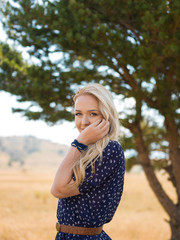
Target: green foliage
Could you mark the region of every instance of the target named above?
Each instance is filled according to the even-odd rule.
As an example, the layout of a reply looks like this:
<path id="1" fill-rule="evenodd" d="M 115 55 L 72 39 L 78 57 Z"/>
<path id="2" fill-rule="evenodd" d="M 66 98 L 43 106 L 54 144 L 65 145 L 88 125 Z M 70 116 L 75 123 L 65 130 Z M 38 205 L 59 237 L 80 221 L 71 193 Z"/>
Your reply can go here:
<path id="1" fill-rule="evenodd" d="M 42 62 L 41 66 L 25 63 L 22 58 L 21 54 L 14 49 L 12 49 L 6 44 L 0 42 L 0 69 L 1 67 L 0 76 L 1 80 L 0 85 L 0 89 L 7 91 L 13 94 L 18 96 L 18 101 L 22 102 L 26 101 L 28 102 L 32 102 L 27 109 L 15 109 L 14 111 L 24 112 L 24 115 L 31 119 L 35 120 L 40 118 L 53 123 L 59 120 L 64 118 L 68 120 L 72 120 L 72 113 L 65 109 L 72 104 L 71 98 L 72 94 L 72 90 L 68 89 L 69 85 L 67 87 L 64 81 L 60 82 L 57 80 L 57 76 L 52 75 L 54 74 L 52 69 L 47 68 L 46 64 Z M 31 108 L 32 106 L 36 106 L 37 111 L 32 111 Z"/>

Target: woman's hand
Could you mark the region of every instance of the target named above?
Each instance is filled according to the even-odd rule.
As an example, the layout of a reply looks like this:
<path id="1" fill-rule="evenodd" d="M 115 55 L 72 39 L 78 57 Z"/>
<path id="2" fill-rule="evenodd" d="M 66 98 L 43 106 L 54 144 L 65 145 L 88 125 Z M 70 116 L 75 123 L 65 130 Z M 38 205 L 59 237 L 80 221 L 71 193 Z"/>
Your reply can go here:
<path id="1" fill-rule="evenodd" d="M 99 120 L 93 123 L 84 129 L 80 134 L 77 139 L 77 141 L 86 145 L 88 145 L 96 142 L 104 137 L 109 131 L 109 121 L 107 121 L 103 119 L 104 120 Z"/>

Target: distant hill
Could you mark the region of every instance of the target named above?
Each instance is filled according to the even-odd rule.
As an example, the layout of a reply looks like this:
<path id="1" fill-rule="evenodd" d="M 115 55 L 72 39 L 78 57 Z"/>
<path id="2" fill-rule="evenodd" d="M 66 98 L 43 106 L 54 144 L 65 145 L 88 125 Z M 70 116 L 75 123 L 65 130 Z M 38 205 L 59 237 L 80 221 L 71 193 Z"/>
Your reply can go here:
<path id="1" fill-rule="evenodd" d="M 55 143 L 48 140 L 39 139 L 33 136 L 15 136 L 11 137 L 0 137 L 0 169 L 7 168 L 22 167 L 26 169 L 31 168 L 53 168 L 57 167 L 60 162 L 67 152 L 69 146 Z"/>

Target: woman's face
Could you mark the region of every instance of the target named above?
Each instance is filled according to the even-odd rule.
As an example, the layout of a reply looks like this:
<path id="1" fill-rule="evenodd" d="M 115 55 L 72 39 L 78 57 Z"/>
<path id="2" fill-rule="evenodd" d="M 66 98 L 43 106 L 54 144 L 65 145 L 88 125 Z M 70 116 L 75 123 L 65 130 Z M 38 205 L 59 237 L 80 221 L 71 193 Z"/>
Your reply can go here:
<path id="1" fill-rule="evenodd" d="M 93 96 L 89 94 L 85 94 L 78 97 L 75 102 L 75 123 L 78 130 L 80 132 L 86 128 L 88 126 L 98 120 L 102 120 L 103 118 L 102 114 L 100 113 L 97 99 Z"/>

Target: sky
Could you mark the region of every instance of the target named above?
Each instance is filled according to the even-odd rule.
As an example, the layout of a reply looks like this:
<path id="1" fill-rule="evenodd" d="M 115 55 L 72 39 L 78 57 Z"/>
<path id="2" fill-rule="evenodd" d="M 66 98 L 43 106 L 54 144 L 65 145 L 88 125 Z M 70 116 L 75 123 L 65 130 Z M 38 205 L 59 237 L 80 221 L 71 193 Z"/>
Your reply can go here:
<path id="1" fill-rule="evenodd" d="M 34 136 L 38 138 L 50 140 L 53 142 L 57 143 L 70 145 L 71 142 L 78 136 L 78 132 L 76 128 L 75 127 L 75 123 L 73 122 L 69 122 L 65 121 L 64 123 L 53 126 L 48 126 L 45 122 L 41 120 L 35 121 L 31 120 L 27 120 L 26 117 L 22 117 L 20 113 L 12 113 L 12 107 L 22 107 L 23 103 L 19 103 L 16 101 L 16 97 L 6 92 L 2 91 L 0 91 L 0 136 L 20 136 L 29 135 Z"/>

